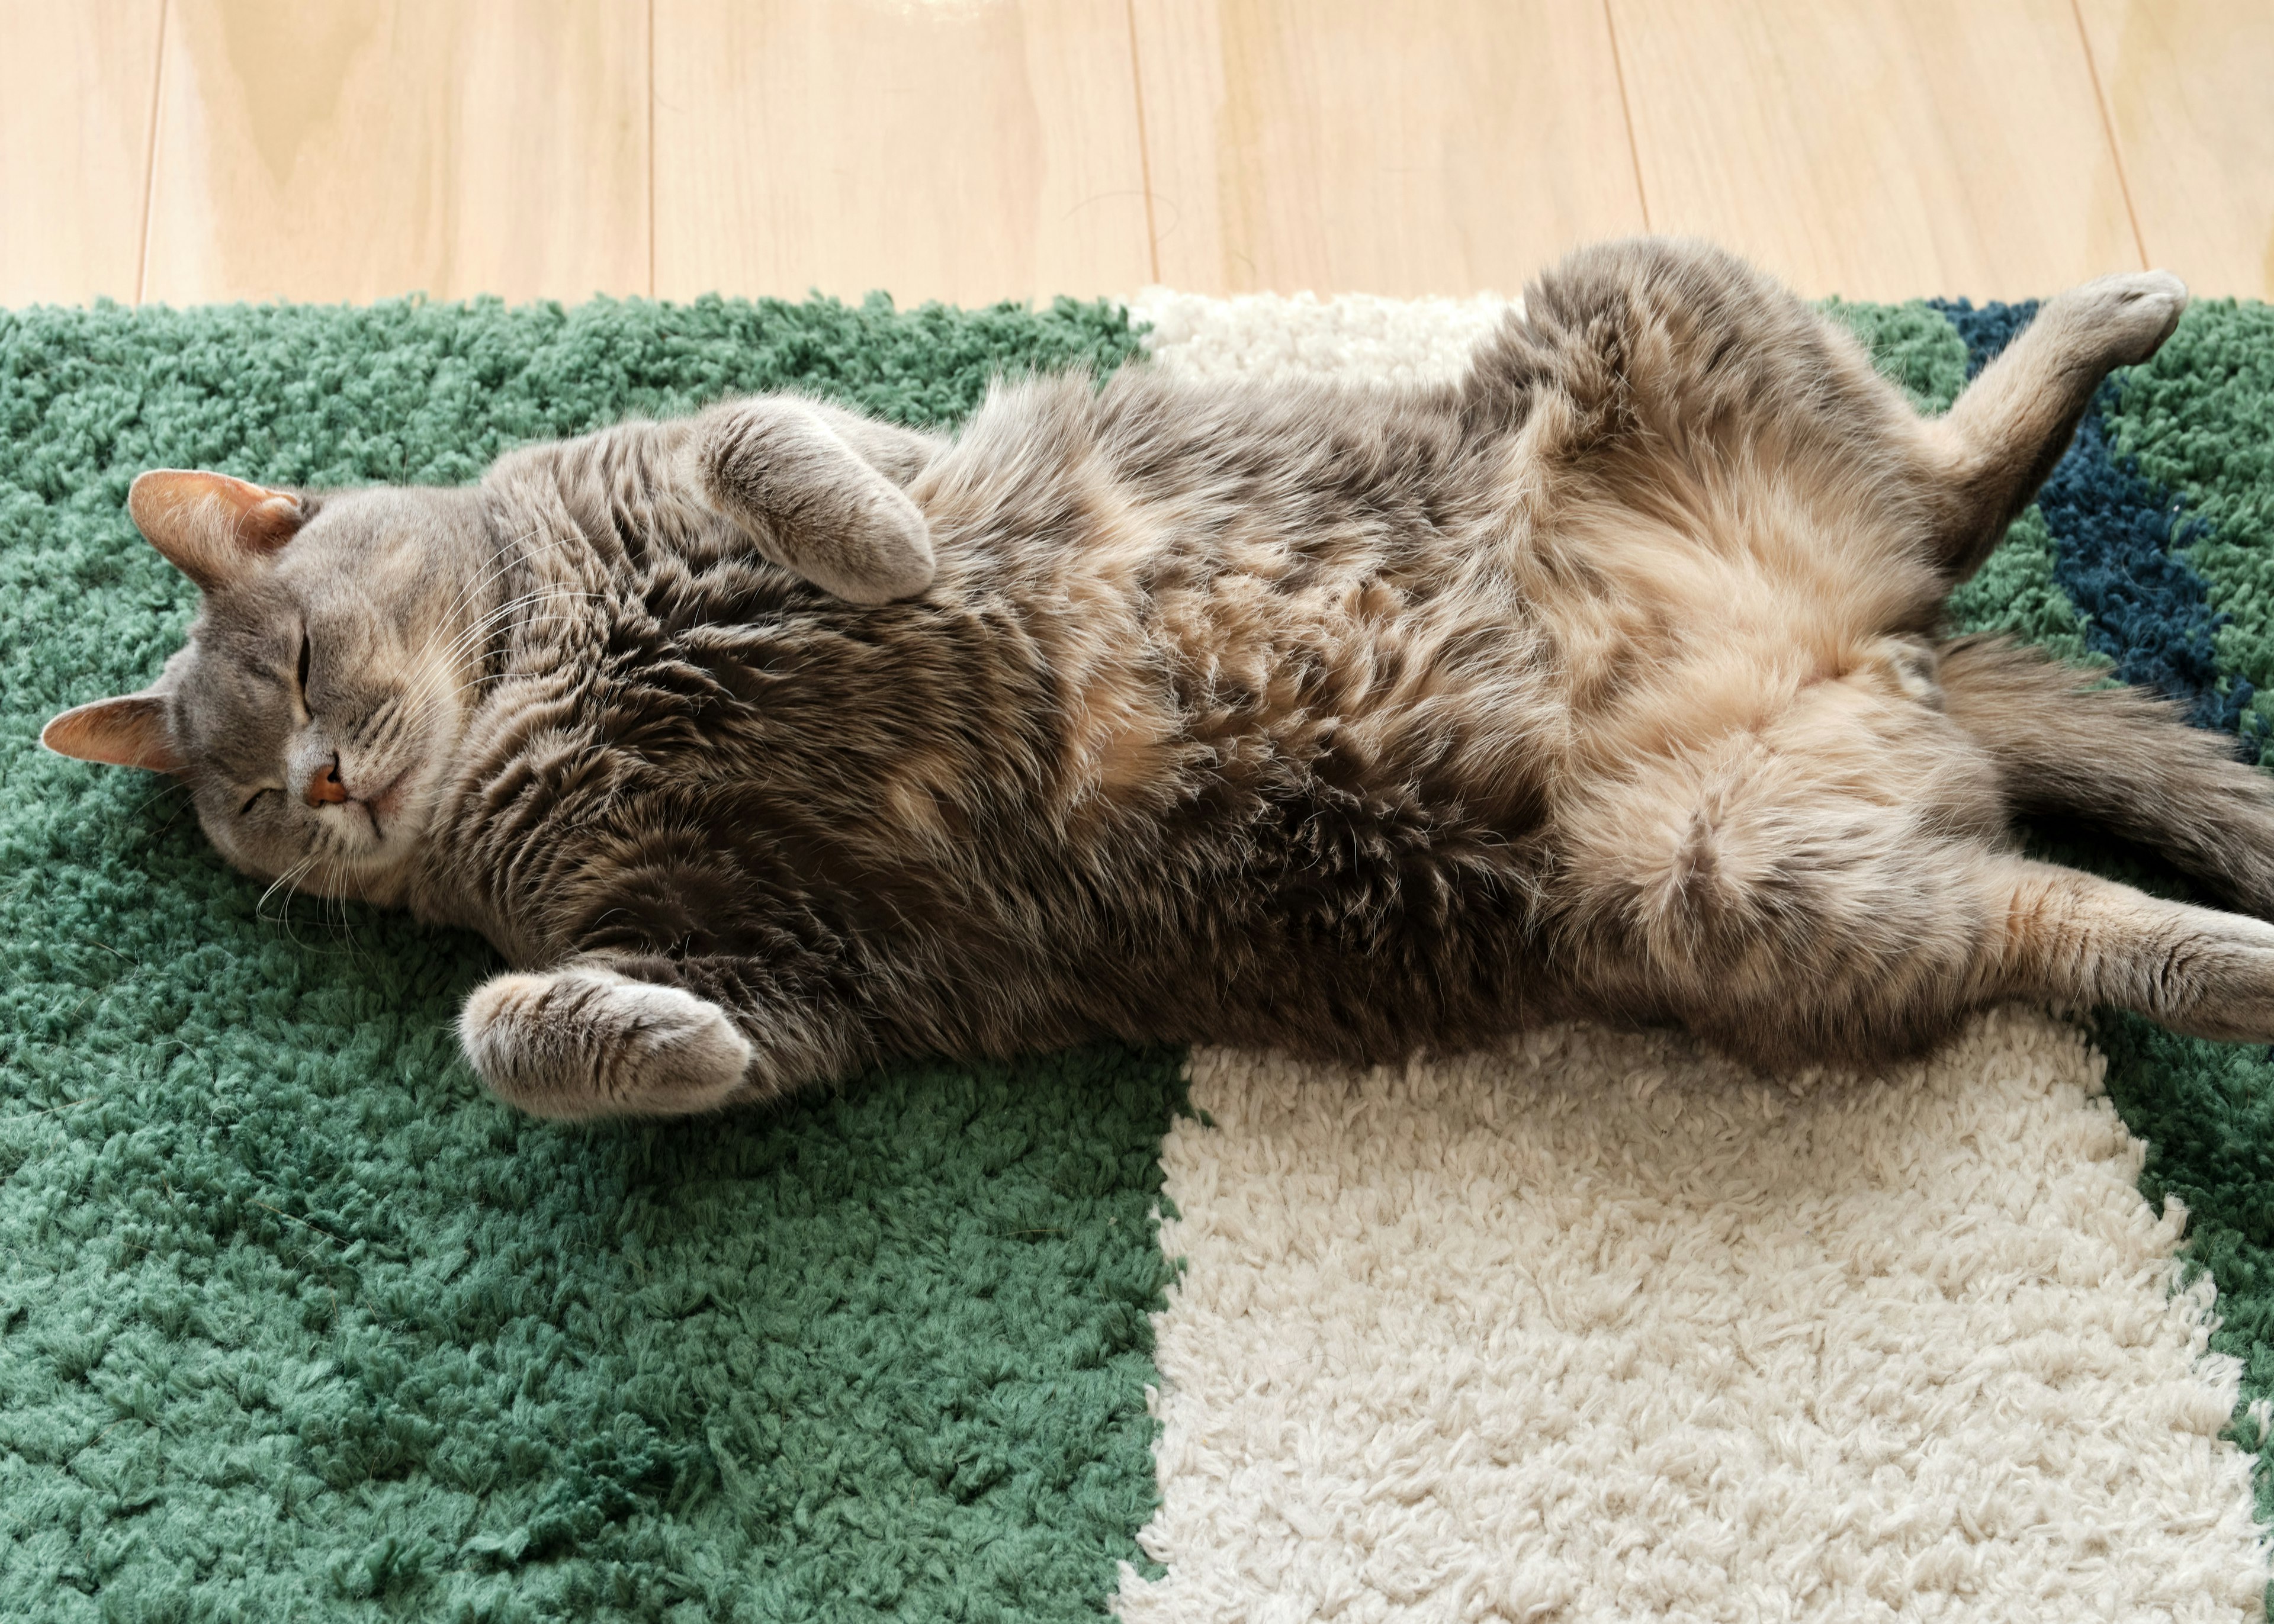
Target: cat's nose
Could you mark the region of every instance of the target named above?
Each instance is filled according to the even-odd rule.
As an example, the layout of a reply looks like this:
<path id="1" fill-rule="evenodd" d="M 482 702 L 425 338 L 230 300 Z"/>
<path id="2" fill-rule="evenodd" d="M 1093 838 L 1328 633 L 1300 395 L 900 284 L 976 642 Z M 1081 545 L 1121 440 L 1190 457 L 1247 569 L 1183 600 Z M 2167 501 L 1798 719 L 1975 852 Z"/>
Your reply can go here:
<path id="1" fill-rule="evenodd" d="M 310 778 L 305 794 L 305 802 L 311 806 L 343 802 L 349 799 L 348 792 L 339 775 L 337 754 Z"/>

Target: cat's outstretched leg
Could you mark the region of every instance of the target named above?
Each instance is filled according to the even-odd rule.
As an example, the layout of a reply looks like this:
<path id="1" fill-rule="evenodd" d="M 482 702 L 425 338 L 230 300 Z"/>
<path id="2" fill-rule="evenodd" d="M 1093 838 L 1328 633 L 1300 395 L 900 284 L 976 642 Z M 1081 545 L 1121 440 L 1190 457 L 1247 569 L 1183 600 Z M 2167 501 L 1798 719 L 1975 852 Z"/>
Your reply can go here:
<path id="1" fill-rule="evenodd" d="M 1569 811 L 1557 954 L 1596 1011 L 1617 1016 L 1673 1019 L 1721 1048 L 1772 1071 L 1818 1063 L 1876 1064 L 1939 1042 L 1976 1009 L 2009 997 L 2121 1006 L 2196 1035 L 2274 1041 L 2274 924 L 2162 899 L 2084 872 L 2027 859 L 2005 847 L 1993 754 L 1940 733 L 1947 719 L 1907 726 L 1894 706 L 1879 712 L 1880 730 L 1847 725 L 1826 706 L 1763 734 L 1736 736 L 1638 767 Z"/>
<path id="2" fill-rule="evenodd" d="M 1953 583 L 1970 576 L 2033 497 L 2067 448 L 2099 384 L 2112 369 L 2149 359 L 2172 332 L 2188 300 L 2185 285 L 2169 272 L 2153 271 L 2106 276 L 2049 299 L 2030 323 L 1965 390 L 1945 417 L 1927 425 L 1944 492 L 1934 551 Z"/>
<path id="3" fill-rule="evenodd" d="M 2255 919 L 2156 898 L 2127 885 L 2062 867 L 2008 856 L 1996 868 L 1992 909 L 1969 983 L 1972 1002 L 2018 996 L 2130 1009 L 2174 1030 L 2200 1037 L 2257 1043 L 2274 1041 L 2274 926 Z"/>
<path id="4" fill-rule="evenodd" d="M 2175 705 L 2130 688 L 2088 688 L 2089 674 L 1998 639 L 1969 638 L 1945 644 L 1938 652 L 1937 674 L 1945 713 L 1989 753 L 2008 801 L 2017 811 L 2075 817 L 2152 849 L 2231 902 L 2252 914 L 2274 917 L 2274 779 L 2236 761 L 2229 736 L 2186 725 Z"/>
<path id="5" fill-rule="evenodd" d="M 473 991 L 461 1014 L 461 1040 L 476 1070 L 501 1097 L 536 1115 L 557 1118 L 680 1116 L 707 1111 L 733 1102 L 769 1099 L 817 1080 L 843 1074 L 871 1056 L 871 1048 L 851 1019 L 832 1019 L 828 993 L 812 984 L 792 985 L 755 959 L 734 958 L 599 953 L 547 972 L 499 974 Z"/>
<path id="6" fill-rule="evenodd" d="M 1767 871 L 1751 883 L 1704 859 L 1646 938 L 1624 932 L 1636 975 L 1608 1000 L 1608 1012 L 1670 1015 L 1714 1045 L 1771 1071 L 1821 1063 L 1873 1064 L 1927 1048 L 1950 1034 L 1974 1011 L 2014 997 L 2079 1007 L 2121 1006 L 2187 1034 L 2229 1041 L 2274 1042 L 2274 924 L 2152 897 L 2114 881 L 1980 846 L 1924 842 L 1915 847 L 1866 850 L 1850 865 L 1829 856 L 1811 871 Z"/>

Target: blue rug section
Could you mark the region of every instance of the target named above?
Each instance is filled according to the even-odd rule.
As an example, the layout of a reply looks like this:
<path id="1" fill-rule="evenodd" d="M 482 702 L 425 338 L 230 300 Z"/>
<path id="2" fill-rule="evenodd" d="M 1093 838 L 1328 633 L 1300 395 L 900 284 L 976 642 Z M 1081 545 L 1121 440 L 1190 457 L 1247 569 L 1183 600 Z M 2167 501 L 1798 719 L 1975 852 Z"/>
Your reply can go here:
<path id="1" fill-rule="evenodd" d="M 2117 677 L 2185 703 L 2195 725 L 2238 733 L 2245 757 L 2256 761 L 2264 741 L 2241 728 L 2254 690 L 2247 680 L 2224 678 L 2218 668 L 2213 634 L 2227 618 L 2211 607 L 2206 582 L 2176 551 L 2199 525 L 2184 515 L 2182 500 L 2141 476 L 2135 459 L 2115 456 L 2105 425 L 2104 408 L 2113 403 L 2113 383 L 2105 386 L 2037 499 L 2054 545 L 2054 575 L 2083 619 L 2088 646 L 2115 662 Z M 1969 380 L 2034 317 L 2038 304 L 1930 301 L 1952 324 L 1968 348 Z"/>

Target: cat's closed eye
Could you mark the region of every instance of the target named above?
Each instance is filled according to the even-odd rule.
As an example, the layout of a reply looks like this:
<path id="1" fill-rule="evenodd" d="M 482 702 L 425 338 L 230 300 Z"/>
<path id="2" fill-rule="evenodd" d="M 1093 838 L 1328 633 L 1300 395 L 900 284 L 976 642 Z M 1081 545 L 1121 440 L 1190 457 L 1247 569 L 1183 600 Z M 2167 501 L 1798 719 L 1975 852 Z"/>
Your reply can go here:
<path id="1" fill-rule="evenodd" d="M 240 808 L 239 816 L 250 816 L 252 809 L 264 795 L 282 793 L 275 786 L 264 786 L 254 791 Z"/>
<path id="2" fill-rule="evenodd" d="M 297 677 L 298 686 L 304 699 L 311 673 L 312 650 L 312 639 L 304 627 L 297 660 Z"/>

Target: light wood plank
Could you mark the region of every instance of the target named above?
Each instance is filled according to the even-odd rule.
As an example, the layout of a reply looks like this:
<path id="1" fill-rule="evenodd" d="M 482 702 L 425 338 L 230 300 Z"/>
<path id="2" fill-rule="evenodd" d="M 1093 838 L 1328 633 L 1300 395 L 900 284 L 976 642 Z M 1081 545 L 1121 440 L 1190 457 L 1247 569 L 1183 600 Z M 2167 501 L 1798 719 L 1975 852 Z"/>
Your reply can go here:
<path id="1" fill-rule="evenodd" d="M 1610 0 L 1629 91 L 1645 198 L 1656 229 L 1706 235 L 1764 263 L 1810 294 L 1891 299 L 1931 293 L 2002 298 L 2046 294 L 2092 275 L 2141 265 L 2070 0 L 1851 0 L 1822 5 L 1779 0 Z"/>
<path id="2" fill-rule="evenodd" d="M 2198 295 L 2274 298 L 2274 7 L 2261 0 L 2080 0 L 2080 9 L 2149 259 L 2180 274 Z"/>
<path id="3" fill-rule="evenodd" d="M 1190 291 L 1359 291 L 1400 296 L 1510 292 L 1571 245 L 1644 228 L 1608 30 L 1600 7 L 1555 0 L 1421 0 L 1390 7 L 1368 0 L 1136 0 L 1134 11 L 1163 281 Z"/>
<path id="4" fill-rule="evenodd" d="M 99 295 L 131 302 L 136 296 L 161 19 L 161 0 L 97 0 L 65 4 L 51 0 L 0 0 L 0 39 L 15 69 L 0 100 L 0 304 L 86 302 Z"/>
<path id="5" fill-rule="evenodd" d="M 1127 18 L 1121 0 L 940 0 L 936 4 L 858 0 L 657 0 L 657 282 L 665 297 L 710 292 L 802 297 L 813 289 L 849 298 L 882 288 L 906 304 L 932 297 L 963 304 L 1038 297 L 1130 292 L 1148 279 L 1150 263 Z"/>
<path id="6" fill-rule="evenodd" d="M 173 303 L 270 297 L 361 300 L 420 290 L 441 298 L 492 293 L 516 299 L 649 291 L 646 11 L 638 0 L 393 0 L 384 4 L 304 5 L 294 0 L 172 0 L 161 89 L 146 298 Z"/>

